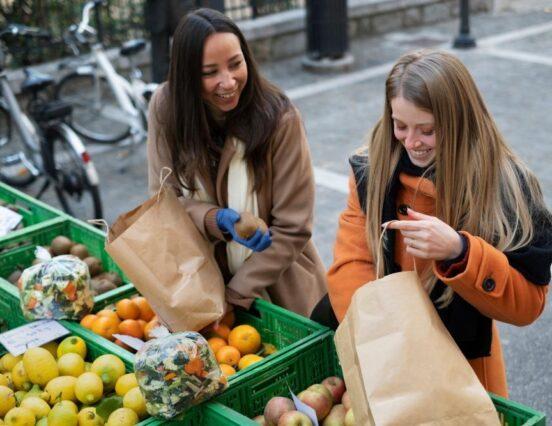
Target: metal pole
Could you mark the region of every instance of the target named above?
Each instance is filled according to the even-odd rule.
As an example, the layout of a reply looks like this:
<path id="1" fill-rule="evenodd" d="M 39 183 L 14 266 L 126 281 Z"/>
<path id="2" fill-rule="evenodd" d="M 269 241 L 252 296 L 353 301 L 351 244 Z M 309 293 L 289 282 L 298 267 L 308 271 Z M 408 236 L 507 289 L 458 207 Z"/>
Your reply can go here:
<path id="1" fill-rule="evenodd" d="M 454 48 L 471 48 L 476 46 L 475 40 L 470 34 L 469 14 L 470 12 L 469 4 L 469 0 L 460 0 L 460 27 L 458 36 L 455 39 L 453 45 Z"/>

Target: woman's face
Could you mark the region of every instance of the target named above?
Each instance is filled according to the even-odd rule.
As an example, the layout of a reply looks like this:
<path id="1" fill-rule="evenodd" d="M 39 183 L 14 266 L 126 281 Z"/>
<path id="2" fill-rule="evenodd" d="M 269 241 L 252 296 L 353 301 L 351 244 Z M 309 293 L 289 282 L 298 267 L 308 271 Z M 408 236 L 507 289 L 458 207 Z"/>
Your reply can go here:
<path id="1" fill-rule="evenodd" d="M 207 38 L 204 44 L 202 66 L 202 95 L 203 99 L 206 103 L 217 111 L 224 113 L 231 111 L 238 105 L 239 99 L 248 77 L 247 65 L 245 61 L 238 37 L 231 33 L 214 33 Z"/>
<path id="2" fill-rule="evenodd" d="M 412 163 L 419 167 L 427 167 L 435 160 L 435 147 L 436 143 L 434 117 L 432 113 L 417 107 L 412 103 L 400 96 L 391 99 L 392 117 L 393 121 L 394 135 L 404 146 Z"/>

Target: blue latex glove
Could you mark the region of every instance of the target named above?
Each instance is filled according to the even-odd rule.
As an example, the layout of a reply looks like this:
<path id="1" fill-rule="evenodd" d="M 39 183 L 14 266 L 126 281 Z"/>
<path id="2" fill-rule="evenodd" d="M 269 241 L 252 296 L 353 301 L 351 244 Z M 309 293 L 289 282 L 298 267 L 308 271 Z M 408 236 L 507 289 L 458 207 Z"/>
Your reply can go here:
<path id="1" fill-rule="evenodd" d="M 221 232 L 226 233 L 231 235 L 233 240 L 242 245 L 256 252 L 259 252 L 264 250 L 270 246 L 272 241 L 271 239 L 270 230 L 263 234 L 259 229 L 248 239 L 244 239 L 238 236 L 235 230 L 235 223 L 240 220 L 240 215 L 235 210 L 228 208 L 218 210 L 216 216 L 217 225 Z"/>

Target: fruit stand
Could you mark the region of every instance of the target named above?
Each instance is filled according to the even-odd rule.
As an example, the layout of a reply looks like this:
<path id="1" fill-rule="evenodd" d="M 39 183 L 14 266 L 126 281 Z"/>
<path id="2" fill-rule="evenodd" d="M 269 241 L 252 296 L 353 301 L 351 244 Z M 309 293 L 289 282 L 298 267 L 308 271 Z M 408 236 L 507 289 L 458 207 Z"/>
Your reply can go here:
<path id="1" fill-rule="evenodd" d="M 136 357 L 132 349 L 112 334 L 120 334 L 146 340 L 156 340 L 151 330 L 157 320 L 147 301 L 141 297 L 125 275 L 104 250 L 104 234 L 99 230 L 34 200 L 0 183 L 0 198 L 13 205 L 24 206 L 24 227 L 0 238 L 0 316 L 2 320 L 2 332 L 28 323 L 21 309 L 20 290 L 8 279 L 18 269 L 25 269 L 35 262 L 35 247 L 57 245 L 53 241 L 60 236 L 80 247 L 82 258 L 95 257 L 100 268 L 96 274 L 111 273 L 121 277 L 117 287 L 100 294 L 94 294 L 94 310 L 79 321 L 59 320 L 70 334 L 37 348 L 28 349 L 19 357 L 12 357 L 0 344 L 0 419 L 7 424 L 19 424 L 11 420 L 17 415 L 20 419 L 31 414 L 33 424 L 41 425 L 74 424 L 77 418 L 83 418 L 82 424 L 124 425 L 128 424 L 151 425 L 173 424 L 190 425 L 255 425 L 257 416 L 275 416 L 282 405 L 289 404 L 290 390 L 313 409 L 320 422 L 326 417 L 325 425 L 350 425 L 350 420 L 345 421 L 346 412 L 352 411 L 347 405 L 342 374 L 335 348 L 332 332 L 312 321 L 262 300 L 256 300 L 249 311 L 239 310 L 225 316 L 218 325 L 206 327 L 201 332 L 220 368 L 219 374 L 227 388 L 207 401 L 190 407 L 182 414 L 171 420 L 149 417 L 134 369 Z M 523 405 L 491 395 L 503 425 L 545 425 L 545 415 Z M 191 368 L 191 361 L 182 368 L 201 376 L 203 366 Z M 308 424 L 289 414 L 289 424 Z"/>

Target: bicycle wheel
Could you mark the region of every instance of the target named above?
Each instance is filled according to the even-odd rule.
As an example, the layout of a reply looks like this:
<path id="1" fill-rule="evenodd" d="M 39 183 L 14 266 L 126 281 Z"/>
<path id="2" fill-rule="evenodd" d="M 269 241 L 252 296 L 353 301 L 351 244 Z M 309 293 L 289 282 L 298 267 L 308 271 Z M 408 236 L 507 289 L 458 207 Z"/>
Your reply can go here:
<path id="1" fill-rule="evenodd" d="M 10 112 L 0 102 L 0 180 L 10 185 L 17 187 L 25 187 L 33 182 L 36 178 L 38 173 L 33 161 L 25 152 L 28 152 L 19 132 L 13 132 Z M 32 157 L 33 153 L 28 153 Z"/>
<path id="2" fill-rule="evenodd" d="M 82 136 L 93 141 L 104 143 L 111 143 L 119 141 L 130 135 L 130 126 L 125 120 L 126 114 L 119 106 L 107 80 L 92 73 L 80 74 L 75 72 L 63 77 L 56 87 L 56 97 L 71 104 L 73 108 L 71 127 Z"/>
<path id="3" fill-rule="evenodd" d="M 48 128 L 45 143 L 44 160 L 47 177 L 53 181 L 57 197 L 63 210 L 70 215 L 83 220 L 101 218 L 103 217 L 102 205 L 100 196 L 98 179 L 92 161 L 86 161 L 76 149 L 65 131 L 58 127 Z M 72 132 L 75 138 L 79 138 Z"/>

